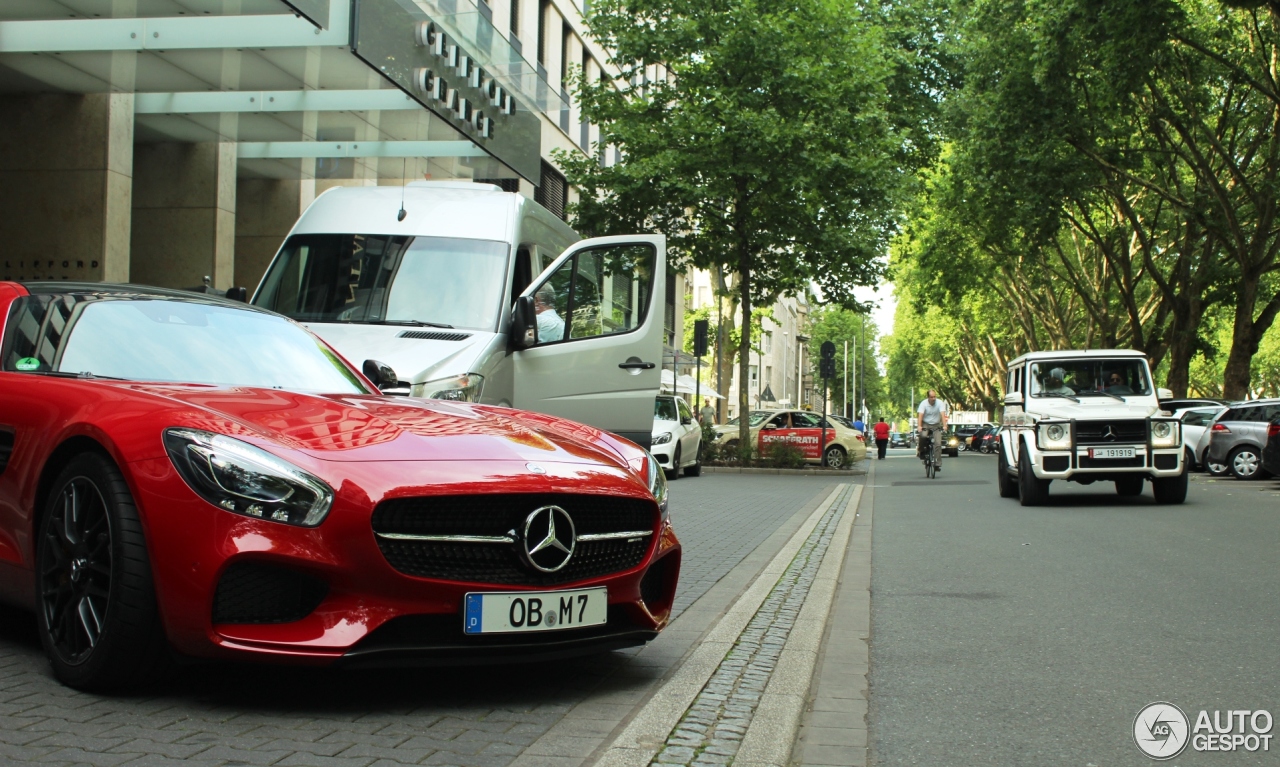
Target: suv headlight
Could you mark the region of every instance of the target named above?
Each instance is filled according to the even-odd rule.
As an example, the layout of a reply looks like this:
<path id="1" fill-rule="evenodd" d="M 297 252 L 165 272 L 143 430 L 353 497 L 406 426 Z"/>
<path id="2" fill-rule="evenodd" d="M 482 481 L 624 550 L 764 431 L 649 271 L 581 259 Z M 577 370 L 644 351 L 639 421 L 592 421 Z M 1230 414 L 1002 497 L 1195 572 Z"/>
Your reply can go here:
<path id="1" fill-rule="evenodd" d="M 1037 430 L 1037 439 L 1039 448 L 1043 450 L 1066 450 L 1072 447 L 1071 429 L 1069 423 L 1056 423 L 1039 424 Z"/>
<path id="2" fill-rule="evenodd" d="M 228 436 L 188 428 L 171 428 L 164 432 L 163 439 L 166 450 L 179 475 L 200 496 L 212 504 L 233 513 L 304 527 L 315 527 L 325 519 L 332 503 L 334 491 L 324 482 L 284 460 L 258 448 Z"/>
<path id="3" fill-rule="evenodd" d="M 656 435 L 652 437 L 652 444 L 656 445 L 661 444 L 666 444 L 670 442 L 672 438 L 671 432 Z"/>
<path id="4" fill-rule="evenodd" d="M 418 384 L 414 384 L 411 389 L 412 396 L 424 398 L 471 402 L 479 402 L 484 380 L 483 376 L 471 373 L 437 379 Z"/>
<path id="5" fill-rule="evenodd" d="M 664 520 L 668 517 L 668 496 L 667 483 L 663 469 L 654 456 L 646 450 L 647 482 L 649 489 L 659 506 Z"/>
<path id="6" fill-rule="evenodd" d="M 1177 421 L 1167 420 L 1151 420 L 1151 444 L 1153 448 L 1167 448 L 1178 447 L 1180 443 L 1179 425 Z"/>

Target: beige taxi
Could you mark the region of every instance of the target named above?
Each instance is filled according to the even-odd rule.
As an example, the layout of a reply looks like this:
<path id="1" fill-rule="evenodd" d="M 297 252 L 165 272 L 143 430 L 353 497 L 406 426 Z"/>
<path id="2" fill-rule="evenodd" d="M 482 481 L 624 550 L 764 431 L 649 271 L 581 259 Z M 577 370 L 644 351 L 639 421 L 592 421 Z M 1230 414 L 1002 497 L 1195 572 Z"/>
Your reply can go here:
<path id="1" fill-rule="evenodd" d="M 757 451 L 762 451 L 775 441 L 793 445 L 802 451 L 807 462 L 820 463 L 833 468 L 841 468 L 866 458 L 867 448 L 865 435 L 830 418 L 826 419 L 826 444 L 821 446 L 823 419 L 819 413 L 801 410 L 780 409 L 749 411 L 748 416 L 751 438 Z M 715 426 L 716 439 L 714 444 L 719 447 L 732 447 L 737 445 L 739 437 L 739 421 L 736 417 L 725 424 Z"/>

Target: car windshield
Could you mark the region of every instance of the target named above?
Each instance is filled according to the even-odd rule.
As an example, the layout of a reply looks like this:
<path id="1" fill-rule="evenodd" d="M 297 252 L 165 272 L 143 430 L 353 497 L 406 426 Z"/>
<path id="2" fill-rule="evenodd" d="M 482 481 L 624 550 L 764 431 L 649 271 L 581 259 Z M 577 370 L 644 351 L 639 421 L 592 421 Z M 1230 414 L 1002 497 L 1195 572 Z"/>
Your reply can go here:
<path id="1" fill-rule="evenodd" d="M 271 388 L 339 394 L 368 393 L 357 377 L 336 355 L 308 332 L 283 318 L 252 310 L 179 299 L 101 294 L 97 295 L 35 295 L 16 300 L 11 308 L 3 355 L 3 370 L 41 374 L 67 374 L 141 381 L 190 383 Z"/>
<path id="2" fill-rule="evenodd" d="M 1032 396 L 1041 397 L 1067 396 L 1071 397 L 1094 396 L 1105 396 L 1150 395 L 1152 391 L 1145 360 L 1134 358 L 1114 359 L 1077 358 L 1058 360 L 1043 360 L 1030 364 L 1030 392 Z"/>
<path id="3" fill-rule="evenodd" d="M 773 414 L 773 411 L 750 411 L 748 421 L 750 427 L 754 428 L 760 425 L 766 419 Z M 726 422 L 725 426 L 737 426 L 740 420 L 735 416 Z"/>
<path id="4" fill-rule="evenodd" d="M 673 399 L 659 397 L 655 399 L 655 420 L 675 421 L 679 420 L 676 403 Z"/>
<path id="5" fill-rule="evenodd" d="M 309 234 L 290 237 L 272 263 L 253 303 L 303 322 L 416 323 L 491 331 L 496 329 L 506 282 L 509 246 L 501 242 L 451 238 L 337 234 Z"/>

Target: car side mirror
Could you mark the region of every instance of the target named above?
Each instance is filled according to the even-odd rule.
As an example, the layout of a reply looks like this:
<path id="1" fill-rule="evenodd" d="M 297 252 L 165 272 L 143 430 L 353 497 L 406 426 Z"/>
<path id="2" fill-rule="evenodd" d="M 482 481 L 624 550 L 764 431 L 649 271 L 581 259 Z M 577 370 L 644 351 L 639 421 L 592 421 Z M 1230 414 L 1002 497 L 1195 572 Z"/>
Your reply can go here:
<path id="1" fill-rule="evenodd" d="M 537 329 L 537 315 L 532 296 L 519 296 L 513 306 L 510 333 L 511 346 L 518 350 L 532 347 L 538 344 Z"/>
<path id="2" fill-rule="evenodd" d="M 363 374 L 381 390 L 385 390 L 397 387 L 399 383 L 398 377 L 394 370 L 387 364 L 368 358 L 363 364 L 362 369 Z"/>
<path id="3" fill-rule="evenodd" d="M 1005 405 L 1020 405 L 1024 404 L 1024 398 L 1022 394 L 1018 392 L 1014 392 L 1006 395 L 1003 401 Z"/>
<path id="4" fill-rule="evenodd" d="M 692 423 L 692 418 L 686 416 L 682 416 L 681 421 L 682 425 L 688 425 Z"/>
<path id="5" fill-rule="evenodd" d="M 225 296 L 228 299 L 247 303 L 248 297 L 247 292 L 247 288 L 243 287 L 232 287 L 227 290 Z"/>

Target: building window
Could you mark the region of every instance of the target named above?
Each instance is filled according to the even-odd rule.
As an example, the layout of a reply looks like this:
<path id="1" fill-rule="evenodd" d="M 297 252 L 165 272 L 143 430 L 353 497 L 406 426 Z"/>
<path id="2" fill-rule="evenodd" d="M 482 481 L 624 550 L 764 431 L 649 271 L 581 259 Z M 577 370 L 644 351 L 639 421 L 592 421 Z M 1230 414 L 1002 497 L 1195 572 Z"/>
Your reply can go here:
<path id="1" fill-rule="evenodd" d="M 518 36 L 520 26 L 519 22 L 520 0 L 510 0 L 509 36 L 512 37 Z"/>
<path id="2" fill-rule="evenodd" d="M 560 73 L 562 90 L 566 89 L 570 71 L 571 55 L 574 37 L 572 30 L 568 24 L 562 25 L 562 46 L 561 69 Z"/>
<path id="3" fill-rule="evenodd" d="M 537 202 L 562 219 L 566 219 L 567 194 L 568 188 L 565 177 L 550 164 L 543 160 L 541 167 L 541 183 L 535 191 L 535 201 Z"/>
<path id="4" fill-rule="evenodd" d="M 765 354 L 772 354 L 772 343 L 773 331 L 765 331 L 762 335 L 761 345 L 762 353 Z"/>
<path id="5" fill-rule="evenodd" d="M 537 63 L 545 69 L 547 50 L 546 27 L 548 14 L 550 6 L 549 0 L 539 0 L 539 11 L 537 33 Z"/>

